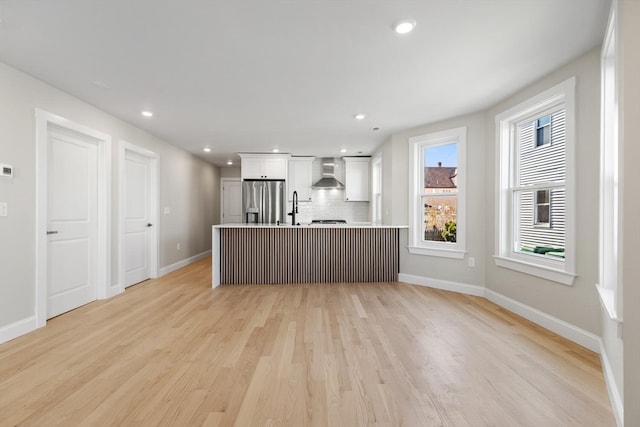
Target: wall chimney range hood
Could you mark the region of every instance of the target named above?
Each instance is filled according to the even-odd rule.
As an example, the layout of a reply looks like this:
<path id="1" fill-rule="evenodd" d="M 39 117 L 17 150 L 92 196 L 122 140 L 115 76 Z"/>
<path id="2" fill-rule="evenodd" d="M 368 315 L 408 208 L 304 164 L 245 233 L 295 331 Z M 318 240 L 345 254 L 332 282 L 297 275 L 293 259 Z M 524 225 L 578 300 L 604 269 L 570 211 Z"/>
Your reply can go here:
<path id="1" fill-rule="evenodd" d="M 344 184 L 343 184 L 335 178 L 335 159 L 331 158 L 322 158 L 322 178 L 318 181 L 311 187 L 314 189 L 333 189 L 344 190 Z"/>

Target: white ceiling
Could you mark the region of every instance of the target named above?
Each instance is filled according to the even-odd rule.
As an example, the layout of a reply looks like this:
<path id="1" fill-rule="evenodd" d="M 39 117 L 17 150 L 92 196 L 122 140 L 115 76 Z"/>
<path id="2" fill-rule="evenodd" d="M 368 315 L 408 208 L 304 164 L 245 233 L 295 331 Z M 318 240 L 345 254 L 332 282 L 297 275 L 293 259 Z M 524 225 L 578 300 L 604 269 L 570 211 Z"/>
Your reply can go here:
<path id="1" fill-rule="evenodd" d="M 240 152 L 266 152 L 275 148 L 298 155 L 339 156 L 342 147 L 350 154 L 370 154 L 394 132 L 485 108 L 602 42 L 610 1 L 591 0 L 171 0 L 0 0 L 0 60 L 220 166 Z M 395 20 L 409 16 L 418 22 L 414 32 L 400 36 L 390 29 Z M 140 115 L 142 108 L 155 112 L 150 120 Z M 355 121 L 353 115 L 362 112 L 368 114 L 365 120 Z M 211 154 L 201 151 L 206 146 L 213 148 Z"/>

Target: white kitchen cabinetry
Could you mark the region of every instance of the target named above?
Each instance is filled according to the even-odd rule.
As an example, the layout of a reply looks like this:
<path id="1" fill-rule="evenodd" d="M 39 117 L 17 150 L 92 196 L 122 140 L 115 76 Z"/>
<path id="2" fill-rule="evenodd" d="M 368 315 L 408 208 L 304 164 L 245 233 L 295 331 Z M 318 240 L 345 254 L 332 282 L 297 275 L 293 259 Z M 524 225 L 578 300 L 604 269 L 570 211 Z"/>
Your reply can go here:
<path id="1" fill-rule="evenodd" d="M 288 184 L 289 188 L 288 193 L 288 200 L 292 202 L 293 191 L 296 191 L 298 195 L 298 201 L 311 201 L 312 197 L 312 168 L 314 157 L 292 157 L 289 161 L 289 175 Z"/>
<path id="2" fill-rule="evenodd" d="M 241 179 L 287 179 L 287 163 L 289 155 L 251 154 L 239 154 L 241 158 Z"/>
<path id="3" fill-rule="evenodd" d="M 369 191 L 370 158 L 366 157 L 343 157 L 345 164 L 345 201 L 370 201 Z"/>

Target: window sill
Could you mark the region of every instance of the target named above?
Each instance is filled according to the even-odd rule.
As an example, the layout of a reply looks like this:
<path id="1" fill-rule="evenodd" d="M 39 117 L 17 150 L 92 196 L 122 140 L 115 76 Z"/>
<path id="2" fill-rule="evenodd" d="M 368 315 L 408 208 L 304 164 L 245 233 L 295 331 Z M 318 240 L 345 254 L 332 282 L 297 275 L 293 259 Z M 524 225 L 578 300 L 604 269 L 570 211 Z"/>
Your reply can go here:
<path id="1" fill-rule="evenodd" d="M 576 275 L 562 270 L 514 259 L 495 255 L 494 259 L 497 266 L 513 270 L 570 286 L 573 285 Z"/>
<path id="2" fill-rule="evenodd" d="M 614 302 L 615 298 L 615 294 L 612 288 L 607 288 L 597 284 L 595 285 L 599 295 L 601 304 L 606 311 L 610 319 L 619 323 L 622 324 L 623 322 L 622 318 L 618 316 L 617 311 L 616 313 Z"/>
<path id="3" fill-rule="evenodd" d="M 412 254 L 431 256 L 448 258 L 457 259 L 463 259 L 466 253 L 465 251 L 445 249 L 423 248 L 425 247 L 408 246 L 408 251 Z"/>

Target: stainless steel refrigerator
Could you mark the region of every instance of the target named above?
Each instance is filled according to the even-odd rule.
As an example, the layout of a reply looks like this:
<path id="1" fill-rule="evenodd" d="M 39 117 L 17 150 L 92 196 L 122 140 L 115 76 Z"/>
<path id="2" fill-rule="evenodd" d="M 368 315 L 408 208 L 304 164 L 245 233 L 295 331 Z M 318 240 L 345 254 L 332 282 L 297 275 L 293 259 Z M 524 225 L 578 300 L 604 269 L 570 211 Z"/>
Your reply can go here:
<path id="1" fill-rule="evenodd" d="M 244 180 L 242 188 L 242 203 L 243 223 L 250 223 L 285 223 L 286 197 L 285 193 L 286 187 L 284 180 Z"/>

